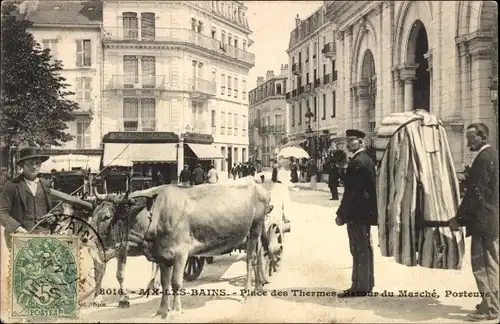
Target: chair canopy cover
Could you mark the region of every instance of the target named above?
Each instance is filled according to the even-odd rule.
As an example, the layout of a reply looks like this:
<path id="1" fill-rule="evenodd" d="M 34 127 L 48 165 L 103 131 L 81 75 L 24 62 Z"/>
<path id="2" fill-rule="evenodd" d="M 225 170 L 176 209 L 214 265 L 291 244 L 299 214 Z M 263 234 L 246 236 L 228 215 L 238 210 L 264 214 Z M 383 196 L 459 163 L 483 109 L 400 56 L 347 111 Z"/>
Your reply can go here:
<path id="1" fill-rule="evenodd" d="M 458 182 L 444 126 L 436 117 L 422 110 L 418 110 L 411 112 L 395 113 L 384 118 L 376 134 L 375 145 L 379 152 L 383 149 L 383 155 L 378 155 L 377 186 L 379 237 L 379 244 L 383 257 L 394 257 L 396 263 L 411 266 L 419 265 L 426 268 L 449 269 L 460 269 L 464 254 L 465 248 L 463 231 L 453 232 L 449 229 L 448 221 L 456 215 L 460 200 Z"/>

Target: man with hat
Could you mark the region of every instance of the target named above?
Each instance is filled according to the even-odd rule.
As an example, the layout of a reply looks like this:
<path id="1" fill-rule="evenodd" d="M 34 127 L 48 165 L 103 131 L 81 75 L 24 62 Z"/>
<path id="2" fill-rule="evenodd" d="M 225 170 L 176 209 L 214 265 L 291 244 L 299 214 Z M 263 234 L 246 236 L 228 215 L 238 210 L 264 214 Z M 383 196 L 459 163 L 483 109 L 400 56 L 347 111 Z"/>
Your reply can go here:
<path id="1" fill-rule="evenodd" d="M 336 224 L 340 226 L 346 224 L 349 240 L 350 250 L 353 257 L 352 280 L 351 288 L 338 296 L 341 297 L 354 297 L 365 296 L 373 291 L 374 282 L 373 249 L 372 251 L 370 232 L 372 226 L 377 224 L 376 176 L 375 164 L 363 147 L 363 140 L 367 134 L 359 130 L 351 129 L 346 131 L 346 142 L 348 150 L 353 154 L 351 159 L 348 164 L 344 184 L 344 192 L 340 206 L 337 212 Z"/>
<path id="2" fill-rule="evenodd" d="M 34 227 L 51 209 L 52 203 L 50 193 L 50 184 L 44 180 L 38 178 L 38 174 L 42 163 L 50 158 L 48 155 L 44 155 L 40 153 L 38 148 L 32 147 L 22 148 L 17 163 L 22 169 L 22 174 L 6 182 L 0 195 L 0 225 L 5 227 L 5 237 L 8 248 L 11 244 L 10 237 L 11 233 L 26 233 L 34 228 Z M 55 221 L 55 217 L 52 214 L 33 231 L 37 233 L 49 232 L 49 225 Z"/>

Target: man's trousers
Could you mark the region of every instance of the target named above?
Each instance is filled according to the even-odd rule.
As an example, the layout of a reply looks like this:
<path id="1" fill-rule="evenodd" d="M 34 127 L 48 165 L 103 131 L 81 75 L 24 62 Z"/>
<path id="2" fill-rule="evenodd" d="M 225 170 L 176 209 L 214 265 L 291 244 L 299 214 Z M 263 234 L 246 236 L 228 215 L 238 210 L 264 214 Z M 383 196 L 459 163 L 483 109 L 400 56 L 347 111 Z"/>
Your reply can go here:
<path id="1" fill-rule="evenodd" d="M 477 285 L 479 291 L 483 297 L 481 302 L 477 307 L 480 312 L 488 314 L 498 314 L 500 309 L 499 302 L 499 238 L 494 239 L 478 235 L 472 234 L 471 243 L 471 264 L 473 272 Z"/>
<path id="2" fill-rule="evenodd" d="M 371 242 L 370 225 L 352 224 L 347 223 L 347 227 L 350 249 L 353 259 L 351 292 L 364 292 L 366 293 L 371 292 L 374 286 L 374 276 L 373 253 Z"/>

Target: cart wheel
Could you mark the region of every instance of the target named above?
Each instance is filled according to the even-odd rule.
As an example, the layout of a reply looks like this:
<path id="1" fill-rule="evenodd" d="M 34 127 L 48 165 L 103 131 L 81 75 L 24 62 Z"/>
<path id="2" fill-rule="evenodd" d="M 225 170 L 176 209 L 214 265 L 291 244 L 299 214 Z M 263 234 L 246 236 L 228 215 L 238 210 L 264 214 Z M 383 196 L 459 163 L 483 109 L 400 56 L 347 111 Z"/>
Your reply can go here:
<path id="1" fill-rule="evenodd" d="M 262 279 L 264 283 L 270 283 L 272 275 L 280 270 L 281 262 L 283 255 L 283 251 L 284 247 L 283 242 L 284 237 L 279 225 L 272 223 L 269 228 L 268 233 L 270 247 L 270 251 L 274 257 L 274 262 L 272 262 L 270 257 L 264 249 L 260 245 L 258 253 L 260 260 L 259 265 L 259 269 Z"/>
<path id="2" fill-rule="evenodd" d="M 200 275 L 203 269 L 205 262 L 205 257 L 202 257 L 192 256 L 188 258 L 184 271 L 184 275 L 183 273 L 184 280 L 188 281 L 188 282 L 196 280 Z"/>

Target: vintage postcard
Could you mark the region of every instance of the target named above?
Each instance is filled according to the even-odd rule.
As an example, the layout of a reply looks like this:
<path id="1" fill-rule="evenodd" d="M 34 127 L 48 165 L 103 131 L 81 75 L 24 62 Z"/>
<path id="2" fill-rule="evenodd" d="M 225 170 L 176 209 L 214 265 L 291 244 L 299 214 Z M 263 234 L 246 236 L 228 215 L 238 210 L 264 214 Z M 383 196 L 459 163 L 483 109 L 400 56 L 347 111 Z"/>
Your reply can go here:
<path id="1" fill-rule="evenodd" d="M 498 4 L 493 1 L 221 1 L 125 0 L 3 0 L 2 5 L 2 69 L 0 129 L 0 167 L 1 321 L 95 323 L 203 322 L 210 323 L 264 322 L 279 323 L 402 323 L 499 322 L 498 113 Z"/>

